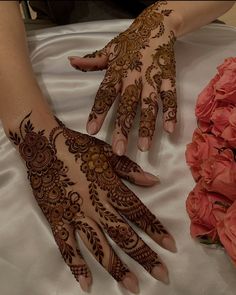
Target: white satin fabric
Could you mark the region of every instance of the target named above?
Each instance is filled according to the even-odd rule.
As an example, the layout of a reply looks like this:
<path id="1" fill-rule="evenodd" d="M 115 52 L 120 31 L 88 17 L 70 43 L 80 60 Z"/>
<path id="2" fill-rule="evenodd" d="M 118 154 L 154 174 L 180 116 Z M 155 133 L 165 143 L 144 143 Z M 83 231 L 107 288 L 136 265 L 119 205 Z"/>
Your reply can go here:
<path id="1" fill-rule="evenodd" d="M 176 239 L 179 253 L 174 254 L 162 249 L 141 232 L 140 234 L 150 246 L 158 252 L 169 268 L 171 285 L 167 286 L 152 278 L 142 267 L 118 250 L 120 256 L 138 276 L 140 283 L 140 294 L 154 295 L 158 294 L 173 295 L 234 295 L 236 288 L 236 271 L 223 250 L 207 248 L 192 240 L 189 234 L 189 221 L 185 208 L 185 200 L 194 183 L 185 161 L 184 153 L 186 144 L 191 140 L 192 133 L 196 125 L 194 110 L 197 95 L 215 73 L 217 67 L 225 58 L 236 54 L 236 28 L 213 24 L 201 29 L 177 41 L 176 46 L 178 93 L 178 124 L 175 133 L 170 136 L 163 132 L 160 113 L 153 147 L 149 153 L 139 152 L 136 147 L 138 127 L 137 121 L 130 135 L 128 154 L 148 171 L 160 175 L 161 184 L 151 188 L 142 188 L 130 185 L 133 190 L 150 209 L 160 218 Z M 73 295 L 84 294 L 60 256 L 47 223 L 35 201 L 26 178 L 26 170 L 17 153 L 0 128 L 0 271 L 0 295 Z M 127 19 L 76 24 L 30 32 L 28 39 L 33 67 L 41 87 L 58 117 L 69 127 L 85 132 L 85 124 L 97 90 L 104 74 L 103 72 L 82 73 L 72 69 L 67 59 L 67 55 L 84 55 L 102 47 L 118 33 L 127 28 L 130 23 Z M 127 294 L 90 255 L 83 245 L 80 245 L 93 274 L 92 295 L 117 294 Z M 110 142 L 116 110 L 112 108 L 98 137 Z"/>

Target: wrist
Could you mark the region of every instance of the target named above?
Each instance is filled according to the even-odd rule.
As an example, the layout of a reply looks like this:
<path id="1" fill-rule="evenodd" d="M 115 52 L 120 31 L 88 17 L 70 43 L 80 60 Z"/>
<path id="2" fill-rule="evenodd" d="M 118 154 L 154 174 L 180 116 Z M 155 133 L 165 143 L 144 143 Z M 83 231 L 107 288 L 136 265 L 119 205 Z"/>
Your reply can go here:
<path id="1" fill-rule="evenodd" d="M 181 31 L 183 26 L 183 18 L 181 14 L 173 10 L 169 16 L 167 17 L 166 18 L 165 23 L 167 27 L 168 25 L 169 30 L 173 32 L 176 38 L 177 38 L 181 35 Z"/>
<path id="2" fill-rule="evenodd" d="M 45 134 L 49 134 L 52 129 L 56 126 L 58 125 L 58 124 L 53 114 L 50 110 L 46 108 L 42 108 L 38 109 L 34 107 L 30 110 L 31 109 L 27 108 L 23 111 L 19 112 L 17 116 L 13 117 L 15 118 L 11 120 L 7 119 L 2 121 L 3 127 L 6 135 L 9 139 L 9 131 L 14 132 L 18 132 L 21 123 L 23 118 L 25 118 L 29 113 L 30 115 L 31 113 L 30 118 L 31 121 L 38 130 L 45 130 Z"/>

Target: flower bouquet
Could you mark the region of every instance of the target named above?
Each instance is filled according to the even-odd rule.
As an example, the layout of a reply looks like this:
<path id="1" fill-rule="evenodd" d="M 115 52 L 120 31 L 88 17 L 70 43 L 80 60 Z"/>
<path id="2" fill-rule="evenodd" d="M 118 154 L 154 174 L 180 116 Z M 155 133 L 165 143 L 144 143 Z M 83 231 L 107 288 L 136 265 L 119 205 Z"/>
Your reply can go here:
<path id="1" fill-rule="evenodd" d="M 198 121 L 198 127 L 193 134 L 192 142 L 187 145 L 186 154 L 186 159 L 187 163 L 190 167 L 193 177 L 196 182 L 196 186 L 190 193 L 186 201 L 186 206 L 191 222 L 190 230 L 192 238 L 198 238 L 201 242 L 211 244 L 219 244 L 223 246 L 235 265 L 236 265 L 236 58 L 228 58 L 217 68 L 218 72 L 200 94 L 197 101 L 195 113 Z"/>

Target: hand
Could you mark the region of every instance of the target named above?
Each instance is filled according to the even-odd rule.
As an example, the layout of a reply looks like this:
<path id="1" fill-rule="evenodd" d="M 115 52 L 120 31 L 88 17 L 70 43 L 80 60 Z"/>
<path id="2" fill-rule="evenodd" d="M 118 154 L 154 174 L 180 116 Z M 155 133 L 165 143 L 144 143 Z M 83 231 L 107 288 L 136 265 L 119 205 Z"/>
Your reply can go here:
<path id="1" fill-rule="evenodd" d="M 112 146 L 114 153 L 122 156 L 125 152 L 128 140 L 128 135 L 133 123 L 139 103 L 141 103 L 141 111 L 138 146 L 140 150 L 145 151 L 150 148 L 155 126 L 158 109 L 158 101 L 162 99 L 164 129 L 169 133 L 173 132 L 176 121 L 176 110 L 177 112 L 175 81 L 175 66 L 174 47 L 175 37 L 172 27 L 172 21 L 169 20 L 172 10 L 167 9 L 166 5 L 166 1 L 161 1 L 152 5 L 143 11 L 135 20 L 128 29 L 109 42 L 103 49 L 87 55 L 83 58 L 77 57 L 69 57 L 72 66 L 83 71 L 91 70 L 90 71 L 106 69 L 105 77 L 100 86 L 96 96 L 94 104 L 87 123 L 87 130 L 89 134 L 95 134 L 100 130 L 106 115 L 115 99 L 119 96 L 119 102 L 115 127 L 113 134 Z"/>
<path id="2" fill-rule="evenodd" d="M 157 177 L 143 171 L 140 167 L 125 156 L 120 157 L 113 154 L 110 146 L 102 141 L 67 128 L 60 122 L 56 120 L 53 128 L 47 128 L 44 122 L 37 123 L 34 114 L 30 112 L 21 122 L 18 129 L 9 131 L 9 137 L 18 148 L 21 156 L 25 162 L 28 170 L 28 177 L 35 197 L 50 225 L 56 242 L 65 261 L 80 284 L 83 290 L 87 291 L 92 282 L 91 273 L 77 245 L 75 233 L 77 231 L 80 237 L 92 254 L 113 277 L 131 292 L 138 293 L 138 282 L 136 277 L 115 253 L 105 237 L 103 230 L 116 242 L 118 246 L 139 263 L 154 277 L 166 283 L 168 282 L 168 274 L 167 269 L 157 254 L 141 239 L 127 222 L 125 218 L 136 224 L 161 246 L 174 252 L 176 251 L 175 243 L 172 237 L 160 222 L 125 184 L 119 179 L 122 177 L 136 184 L 149 186 L 157 183 Z"/>

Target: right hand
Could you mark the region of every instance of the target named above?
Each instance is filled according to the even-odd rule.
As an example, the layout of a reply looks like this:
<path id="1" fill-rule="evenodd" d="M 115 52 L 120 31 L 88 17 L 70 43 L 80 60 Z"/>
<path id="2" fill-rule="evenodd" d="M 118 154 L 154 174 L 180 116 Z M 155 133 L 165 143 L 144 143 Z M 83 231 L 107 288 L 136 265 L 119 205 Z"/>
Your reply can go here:
<path id="1" fill-rule="evenodd" d="M 174 240 L 161 223 L 125 184 L 120 180 L 120 176 L 136 184 L 148 186 L 155 184 L 158 180 L 152 175 L 143 171 L 140 167 L 125 156 L 120 157 L 114 154 L 110 146 L 102 141 L 87 135 L 67 129 L 61 122 L 55 121 L 54 127 L 41 131 L 42 124 L 35 121 L 32 112 L 21 121 L 19 128 L 10 131 L 9 136 L 13 143 L 18 146 L 20 154 L 26 164 L 28 171 L 28 177 L 35 197 L 50 225 L 56 242 L 65 261 L 80 284 L 83 290 L 87 291 L 92 282 L 91 273 L 76 243 L 75 231 L 77 231 L 84 243 L 98 261 L 118 282 L 122 282 L 124 287 L 134 293 L 138 293 L 138 281 L 136 277 L 120 259 L 109 244 L 103 232 L 104 231 L 116 242 L 118 246 L 139 263 L 154 277 L 166 283 L 168 282 L 168 272 L 166 267 L 158 256 L 136 233 L 126 221 L 124 217 L 136 224 L 161 246 L 174 252 L 176 251 Z"/>

